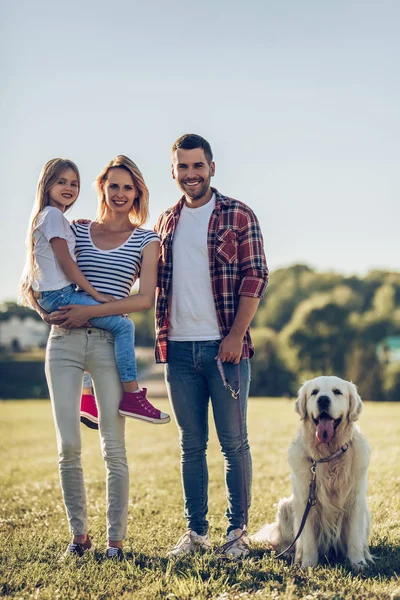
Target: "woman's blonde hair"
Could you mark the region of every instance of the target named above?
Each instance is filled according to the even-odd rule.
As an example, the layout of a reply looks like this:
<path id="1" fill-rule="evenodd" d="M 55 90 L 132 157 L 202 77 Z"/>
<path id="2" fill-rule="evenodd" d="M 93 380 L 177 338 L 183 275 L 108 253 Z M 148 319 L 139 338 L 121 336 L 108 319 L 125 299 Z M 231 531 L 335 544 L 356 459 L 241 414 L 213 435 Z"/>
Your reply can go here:
<path id="1" fill-rule="evenodd" d="M 120 168 L 127 171 L 131 174 L 135 186 L 138 192 L 138 196 L 135 199 L 129 214 L 129 221 L 138 228 L 147 221 L 149 208 L 149 192 L 141 172 L 135 163 L 125 155 L 119 155 L 108 163 L 96 179 L 96 188 L 99 200 L 98 212 L 96 219 L 100 222 L 104 222 L 105 217 L 107 210 L 104 191 L 104 185 L 107 180 L 109 170 L 113 168 Z"/>
<path id="2" fill-rule="evenodd" d="M 50 205 L 49 190 L 55 185 L 57 181 L 66 170 L 70 168 L 74 171 L 78 184 L 78 194 L 80 187 L 80 176 L 79 171 L 75 163 L 68 159 L 59 158 L 55 158 L 48 161 L 44 166 L 40 174 L 37 186 L 35 202 L 30 218 L 26 242 L 27 248 L 27 257 L 23 273 L 20 280 L 19 289 L 19 303 L 26 306 L 32 306 L 32 285 L 35 278 L 35 272 L 36 268 L 35 263 L 34 250 L 35 240 L 33 235 L 39 215 L 45 207 Z M 70 209 L 76 200 L 67 205 L 66 210 Z"/>

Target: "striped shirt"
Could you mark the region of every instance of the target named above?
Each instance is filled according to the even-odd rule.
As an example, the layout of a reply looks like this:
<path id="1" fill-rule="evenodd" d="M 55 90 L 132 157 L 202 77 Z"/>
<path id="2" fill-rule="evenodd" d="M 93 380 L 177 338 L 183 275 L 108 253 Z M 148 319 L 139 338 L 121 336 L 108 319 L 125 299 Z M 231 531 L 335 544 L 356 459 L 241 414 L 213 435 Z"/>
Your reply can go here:
<path id="1" fill-rule="evenodd" d="M 221 339 L 225 337 L 230 331 L 235 319 L 241 295 L 256 298 L 263 298 L 268 282 L 268 273 L 261 230 L 256 216 L 247 205 L 237 200 L 222 195 L 216 189 L 212 188 L 216 196 L 216 204 L 209 221 L 207 242 L 211 283 Z M 156 297 L 156 361 L 163 363 L 168 361 L 167 348 L 169 321 L 169 296 L 171 292 L 173 267 L 172 252 L 173 238 L 185 199 L 183 196 L 178 203 L 160 216 L 155 229 L 161 240 Z M 251 358 L 255 351 L 248 328 L 244 337 L 242 347 L 242 358 Z"/>
<path id="2" fill-rule="evenodd" d="M 125 243 L 118 247 L 110 250 L 101 250 L 94 245 L 90 232 L 90 223 L 81 224 L 75 223 L 70 226 L 76 237 L 75 252 L 77 263 L 82 272 L 98 292 L 114 295 L 119 300 L 129 295 L 133 285 L 140 273 L 143 250 L 148 243 L 159 240 L 158 236 L 152 231 L 141 228 L 136 228 L 129 237 Z"/>

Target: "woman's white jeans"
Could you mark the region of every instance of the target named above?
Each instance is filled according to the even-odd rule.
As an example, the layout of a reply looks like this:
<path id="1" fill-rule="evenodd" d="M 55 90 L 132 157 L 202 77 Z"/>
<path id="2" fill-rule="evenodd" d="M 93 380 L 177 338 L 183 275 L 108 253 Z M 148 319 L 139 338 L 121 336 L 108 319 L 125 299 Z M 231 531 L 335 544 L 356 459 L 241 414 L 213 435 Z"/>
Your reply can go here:
<path id="1" fill-rule="evenodd" d="M 113 342 L 113 336 L 104 330 L 93 328 L 83 328 L 68 330 L 52 327 L 47 346 L 46 357 L 46 375 L 51 398 L 57 438 L 61 484 L 70 530 L 73 535 L 81 535 L 88 532 L 86 498 L 81 460 L 80 409 L 83 376 L 84 370 L 88 370 L 92 375 L 99 412 L 99 424 L 102 452 L 105 461 L 107 478 L 106 499 L 108 540 L 123 540 L 126 536 L 128 507 L 129 477 L 125 445 L 125 419 L 117 414 L 122 394 L 122 389 L 115 361 Z"/>

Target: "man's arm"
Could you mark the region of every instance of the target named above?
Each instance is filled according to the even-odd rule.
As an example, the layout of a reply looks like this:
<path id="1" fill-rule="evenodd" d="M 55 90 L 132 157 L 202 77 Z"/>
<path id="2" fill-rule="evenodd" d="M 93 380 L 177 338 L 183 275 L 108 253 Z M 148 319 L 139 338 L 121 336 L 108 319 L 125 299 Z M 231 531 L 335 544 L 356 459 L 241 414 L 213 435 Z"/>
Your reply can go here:
<path id="1" fill-rule="evenodd" d="M 222 340 L 218 354 L 222 362 L 231 362 L 238 364 L 241 358 L 243 338 L 257 310 L 259 303 L 265 292 L 268 282 L 268 270 L 265 256 L 263 239 L 260 226 L 256 216 L 249 207 L 245 207 L 241 215 L 238 239 L 238 258 L 242 275 L 239 291 L 239 300 L 237 312 L 229 334 Z"/>
<path id="2" fill-rule="evenodd" d="M 268 278 L 269 274 L 265 255 L 263 238 L 258 220 L 256 216 L 250 208 L 246 206 L 246 211 L 242 212 L 240 220 L 240 227 L 238 235 L 238 258 L 242 275 L 241 284 L 239 290 L 240 295 L 262 298 L 268 285 Z"/>
<path id="3" fill-rule="evenodd" d="M 246 296 L 240 296 L 238 308 L 232 327 L 228 335 L 223 339 L 219 348 L 218 355 L 222 362 L 232 362 L 235 364 L 239 364 L 242 352 L 242 343 L 246 332 L 257 310 L 261 298 Z"/>

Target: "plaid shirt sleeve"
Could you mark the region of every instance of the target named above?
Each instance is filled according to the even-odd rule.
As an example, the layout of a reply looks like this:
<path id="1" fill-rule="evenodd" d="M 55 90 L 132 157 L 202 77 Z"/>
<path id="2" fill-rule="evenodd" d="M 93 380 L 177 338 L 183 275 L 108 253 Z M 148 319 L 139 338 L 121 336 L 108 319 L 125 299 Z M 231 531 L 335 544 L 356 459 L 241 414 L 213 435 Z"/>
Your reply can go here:
<path id="1" fill-rule="evenodd" d="M 166 237 L 168 233 L 167 221 L 168 217 L 167 213 L 163 213 L 159 218 L 154 229 L 161 239 L 158 269 L 158 276 L 156 292 L 156 306 L 155 323 L 156 331 L 155 352 L 156 362 L 166 363 L 167 358 L 168 315 L 168 298 L 166 290 L 169 288 L 172 276 L 172 251 L 166 244 Z"/>
<path id="2" fill-rule="evenodd" d="M 238 255 L 242 277 L 239 289 L 239 295 L 262 298 L 268 285 L 268 269 L 265 256 L 263 239 L 260 226 L 257 218 L 251 209 L 246 206 L 246 210 L 242 210 L 239 221 L 238 240 L 239 244 L 238 251 Z"/>

